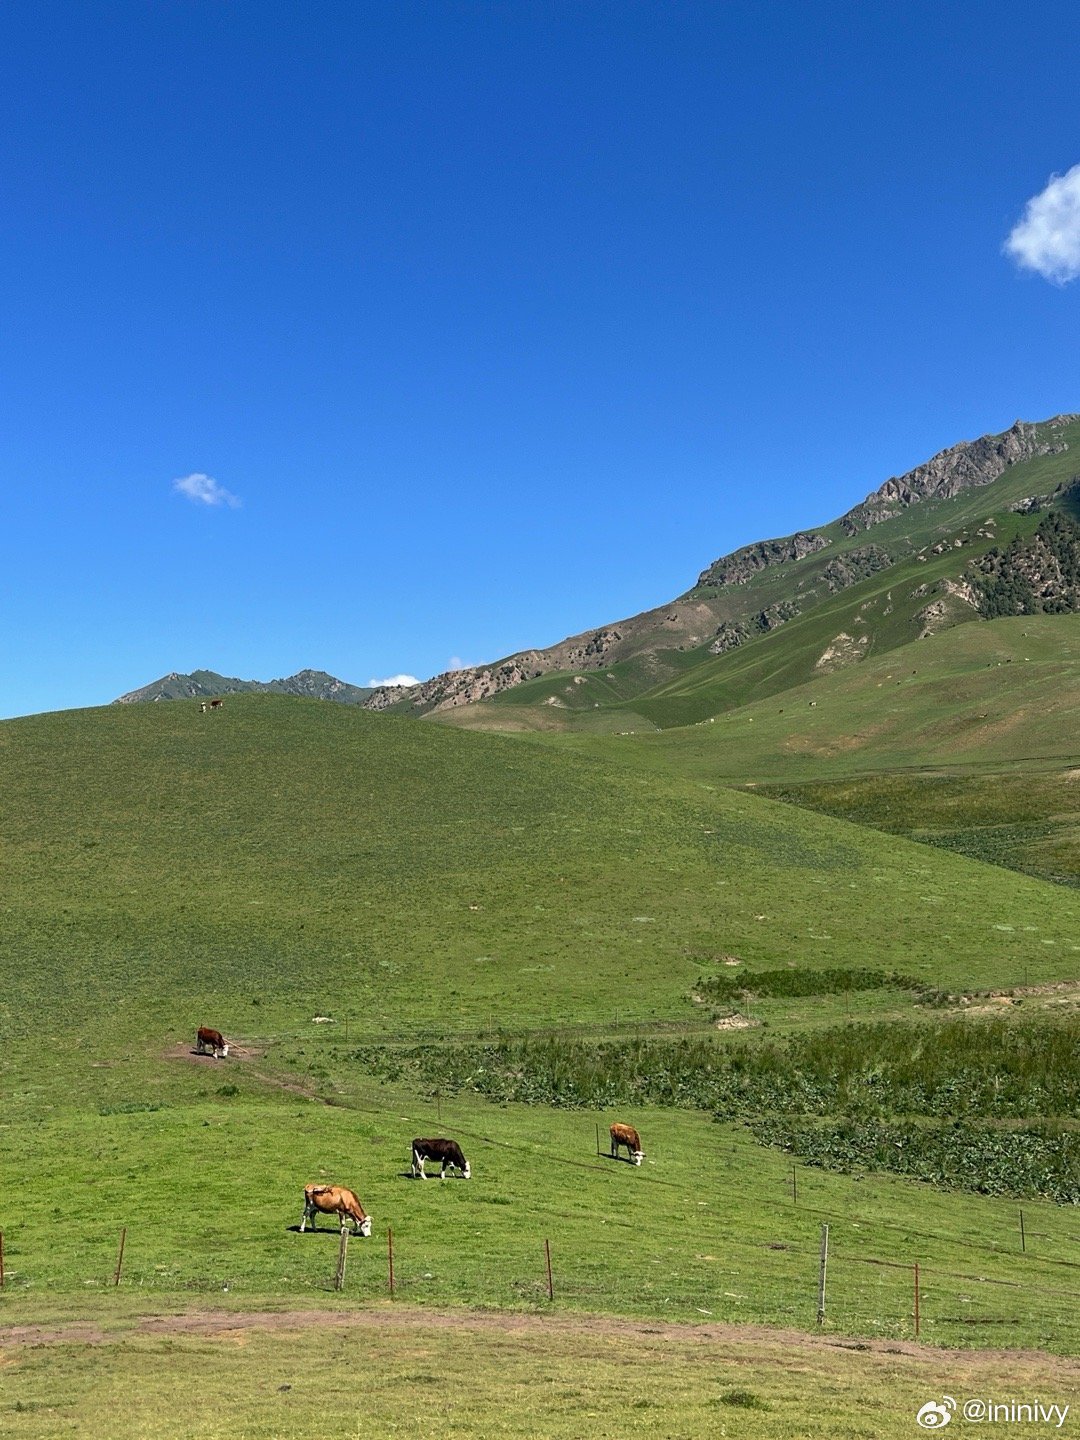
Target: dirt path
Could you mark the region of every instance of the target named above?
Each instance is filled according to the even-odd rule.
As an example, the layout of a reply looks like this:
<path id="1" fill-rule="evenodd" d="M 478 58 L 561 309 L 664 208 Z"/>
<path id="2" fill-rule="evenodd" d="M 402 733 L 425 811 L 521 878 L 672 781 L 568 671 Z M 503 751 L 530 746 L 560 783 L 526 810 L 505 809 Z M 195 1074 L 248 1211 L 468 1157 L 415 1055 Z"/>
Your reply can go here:
<path id="1" fill-rule="evenodd" d="M 956 1367 L 985 1367 L 998 1359 L 1012 1366 L 1030 1364 L 1051 1368 L 1080 1385 L 1080 1361 L 1040 1351 L 938 1348 L 901 1340 L 858 1339 L 756 1325 L 638 1321 L 610 1316 L 575 1316 L 463 1310 L 431 1310 L 387 1301 L 360 1309 L 323 1309 L 248 1311 L 217 1309 L 197 1309 L 124 1318 L 111 1327 L 90 1321 L 0 1327 L 0 1351 L 21 1346 L 117 1344 L 135 1336 L 225 1336 L 247 1331 L 294 1332 L 331 1329 L 343 1332 L 370 1329 L 405 1331 L 454 1331 L 511 1335 L 520 1338 L 552 1336 L 626 1339 L 646 1344 L 660 1342 L 730 1348 L 742 1345 L 799 1352 L 842 1350 L 939 1362 L 945 1358 Z"/>

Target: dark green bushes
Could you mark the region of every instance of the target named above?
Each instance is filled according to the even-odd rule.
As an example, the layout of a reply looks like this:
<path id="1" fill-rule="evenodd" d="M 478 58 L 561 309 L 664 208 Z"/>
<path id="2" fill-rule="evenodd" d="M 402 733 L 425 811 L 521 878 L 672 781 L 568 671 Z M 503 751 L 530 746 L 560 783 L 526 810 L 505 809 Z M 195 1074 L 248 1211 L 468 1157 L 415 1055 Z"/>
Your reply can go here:
<path id="1" fill-rule="evenodd" d="M 809 1164 L 841 1170 L 882 1169 L 928 1182 L 990 1194 L 1039 1195 L 1059 1203 L 1080 1204 L 1080 1132 L 1042 1123 L 1007 1129 L 987 1123 L 926 1124 L 915 1121 L 848 1119 L 829 1123 L 760 1117 L 750 1126 L 761 1141 L 791 1151 Z"/>

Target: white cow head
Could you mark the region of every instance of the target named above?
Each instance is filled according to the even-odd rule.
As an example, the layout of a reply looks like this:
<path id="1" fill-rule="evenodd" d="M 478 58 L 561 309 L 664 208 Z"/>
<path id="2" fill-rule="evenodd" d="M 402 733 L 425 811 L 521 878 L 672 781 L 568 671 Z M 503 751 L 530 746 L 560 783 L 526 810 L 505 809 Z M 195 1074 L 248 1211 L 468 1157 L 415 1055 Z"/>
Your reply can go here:
<path id="1" fill-rule="evenodd" d="M 643 1152 L 639 1150 L 633 1152 L 632 1158 L 635 1165 L 640 1167 L 643 1157 Z"/>
<path id="2" fill-rule="evenodd" d="M 228 1043 L 224 1043 L 223 1047 L 221 1052 L 223 1057 L 227 1057 L 229 1053 L 229 1047 Z"/>
<path id="3" fill-rule="evenodd" d="M 370 1237 L 372 1225 L 372 1220 L 370 1216 L 366 1216 L 361 1223 L 359 1233 L 366 1238 Z"/>
<path id="4" fill-rule="evenodd" d="M 463 1172 L 463 1178 L 467 1180 L 471 1178 L 471 1168 L 470 1163 L 466 1160 Z"/>

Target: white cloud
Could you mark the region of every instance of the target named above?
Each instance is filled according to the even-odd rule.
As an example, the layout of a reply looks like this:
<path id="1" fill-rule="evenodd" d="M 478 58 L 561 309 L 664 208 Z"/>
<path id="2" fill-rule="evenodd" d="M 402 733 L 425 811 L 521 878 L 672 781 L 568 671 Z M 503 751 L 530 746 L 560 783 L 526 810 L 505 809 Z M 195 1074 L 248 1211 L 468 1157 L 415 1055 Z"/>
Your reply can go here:
<path id="1" fill-rule="evenodd" d="M 1022 218 L 1011 232 L 1005 244 L 1005 252 L 1024 268 L 1033 270 L 1054 283 L 1064 284 L 1080 276 L 1080 163 L 1062 175 L 1053 175 L 1044 190 L 1028 201 Z"/>
<path id="2" fill-rule="evenodd" d="M 193 473 L 185 477 L 173 481 L 173 489 L 193 502 L 211 506 L 227 505 L 231 508 L 240 508 L 241 500 L 209 476 L 201 473 Z"/>
<path id="3" fill-rule="evenodd" d="M 384 679 L 373 678 L 368 681 L 368 686 L 372 688 L 397 687 L 415 686 L 421 682 L 415 677 L 407 674 L 400 674 Z"/>
<path id="4" fill-rule="evenodd" d="M 455 655 L 450 657 L 446 667 L 448 672 L 454 672 L 471 667 L 463 660 L 458 656 Z"/>

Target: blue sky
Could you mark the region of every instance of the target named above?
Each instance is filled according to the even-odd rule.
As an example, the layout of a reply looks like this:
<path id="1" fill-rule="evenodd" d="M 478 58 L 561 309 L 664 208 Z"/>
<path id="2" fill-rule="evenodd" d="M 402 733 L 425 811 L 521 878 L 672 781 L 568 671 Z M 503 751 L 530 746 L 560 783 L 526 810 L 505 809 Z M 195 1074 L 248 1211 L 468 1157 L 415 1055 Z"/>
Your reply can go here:
<path id="1" fill-rule="evenodd" d="M 552 3 L 512 0 L 370 3 L 10 0 L 0 10 L 2 148 L 0 470 L 4 478 L 2 715 L 102 703 L 173 668 L 271 679 L 311 665 L 355 682 L 493 658 L 666 602 L 726 549 L 834 517 L 880 483 L 957 440 L 1080 407 L 1077 367 L 1080 182 L 1076 93 L 1080 40 L 1072 5 Z M 1054 175 L 1056 183 L 1009 256 L 1004 242 Z"/>

